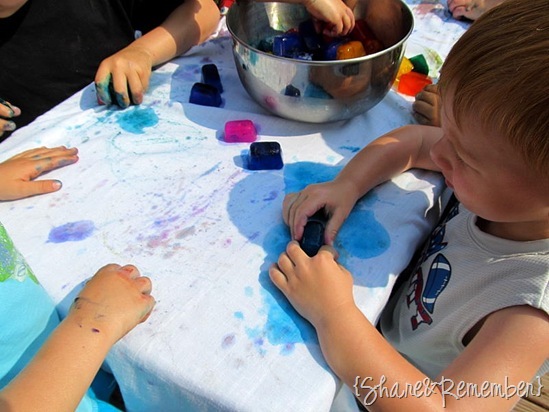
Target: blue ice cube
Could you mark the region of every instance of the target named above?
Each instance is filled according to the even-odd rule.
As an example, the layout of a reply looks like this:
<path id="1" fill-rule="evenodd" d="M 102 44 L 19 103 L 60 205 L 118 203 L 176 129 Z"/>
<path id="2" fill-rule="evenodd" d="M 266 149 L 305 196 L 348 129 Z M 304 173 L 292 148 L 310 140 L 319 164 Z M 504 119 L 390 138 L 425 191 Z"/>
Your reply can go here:
<path id="1" fill-rule="evenodd" d="M 206 64 L 202 66 L 202 83 L 217 87 L 217 88 L 221 94 L 223 92 L 223 88 L 218 70 L 216 64 Z"/>
<path id="2" fill-rule="evenodd" d="M 273 40 L 273 54 L 283 57 L 287 57 L 291 58 L 295 55 L 303 51 L 303 47 L 302 43 L 301 38 L 298 33 L 294 32 L 286 33 L 282 35 L 275 36 Z"/>
<path id="3" fill-rule="evenodd" d="M 315 256 L 324 244 L 324 235 L 327 218 L 324 209 L 321 209 L 308 218 L 307 224 L 305 225 L 303 234 L 299 243 L 301 247 L 309 257 Z"/>
<path id="4" fill-rule="evenodd" d="M 286 86 L 284 93 L 287 96 L 296 97 L 300 97 L 301 93 L 300 90 L 291 84 L 290 84 Z"/>
<path id="5" fill-rule="evenodd" d="M 281 148 L 279 142 L 255 142 L 250 145 L 248 160 L 248 170 L 267 170 L 280 169 L 283 167 L 283 163 L 281 153 Z"/>
<path id="6" fill-rule="evenodd" d="M 217 87 L 203 83 L 195 83 L 192 87 L 190 95 L 189 102 L 192 103 L 205 106 L 212 106 L 217 107 L 221 106 L 222 101 L 220 93 Z"/>
<path id="7" fill-rule="evenodd" d="M 321 36 L 317 33 L 312 18 L 302 22 L 299 25 L 298 31 L 307 50 L 311 52 L 318 52 L 323 46 L 323 41 Z"/>

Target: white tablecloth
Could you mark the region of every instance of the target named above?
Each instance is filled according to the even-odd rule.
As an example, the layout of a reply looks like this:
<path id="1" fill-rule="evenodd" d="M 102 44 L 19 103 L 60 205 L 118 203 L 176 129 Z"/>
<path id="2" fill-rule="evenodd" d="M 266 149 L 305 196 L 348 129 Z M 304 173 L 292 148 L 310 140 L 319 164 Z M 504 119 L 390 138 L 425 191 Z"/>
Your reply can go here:
<path id="1" fill-rule="evenodd" d="M 314 330 L 294 310 L 270 282 L 267 271 L 289 240 L 289 233 L 280 216 L 283 196 L 310 183 L 331 179 L 360 148 L 384 132 L 413 121 L 410 112 L 411 99 L 391 91 L 382 102 L 368 112 L 348 121 L 326 124 L 307 124 L 281 119 L 267 113 L 248 97 L 238 78 L 231 51 L 232 44 L 222 20 L 218 34 L 209 41 L 154 71 L 143 105 L 122 110 L 97 106 L 92 84 L 14 135 L 0 145 L 0 161 L 33 146 L 78 146 L 81 160 L 76 164 L 51 172 L 47 177 L 62 180 L 63 188 L 57 193 L 0 204 L 0 218 L 41 282 L 64 312 L 85 280 L 105 263 L 133 263 L 152 280 L 157 304 L 150 318 L 115 345 L 107 361 L 118 380 L 129 411 L 239 410 L 244 411 L 329 411 L 339 383 L 323 359 Z M 396 278 L 434 222 L 443 185 L 439 175 L 414 170 L 375 189 L 359 203 L 341 231 L 337 243 L 342 262 L 354 275 L 356 301 L 369 319 L 375 323 Z M 433 49 L 443 58 L 467 26 L 450 18 L 443 4 L 410 2 L 417 21 L 406 56 Z M 283 170 L 250 172 L 241 166 L 249 144 L 227 144 L 220 139 L 226 120 L 250 119 L 259 127 L 259 141 L 279 141 L 285 164 Z M 200 69 L 205 62 L 217 64 L 224 88 L 222 108 L 205 107 L 187 103 L 192 83 L 200 81 Z"/>

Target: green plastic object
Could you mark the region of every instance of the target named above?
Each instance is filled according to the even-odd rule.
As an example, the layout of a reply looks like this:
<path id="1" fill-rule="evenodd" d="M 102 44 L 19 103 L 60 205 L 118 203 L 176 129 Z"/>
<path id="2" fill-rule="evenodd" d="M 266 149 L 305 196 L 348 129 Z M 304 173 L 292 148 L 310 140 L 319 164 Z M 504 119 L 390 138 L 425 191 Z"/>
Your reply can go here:
<path id="1" fill-rule="evenodd" d="M 425 57 L 423 54 L 419 54 L 410 58 L 409 59 L 413 66 L 413 71 L 423 74 L 428 75 L 429 73 L 429 67 Z"/>

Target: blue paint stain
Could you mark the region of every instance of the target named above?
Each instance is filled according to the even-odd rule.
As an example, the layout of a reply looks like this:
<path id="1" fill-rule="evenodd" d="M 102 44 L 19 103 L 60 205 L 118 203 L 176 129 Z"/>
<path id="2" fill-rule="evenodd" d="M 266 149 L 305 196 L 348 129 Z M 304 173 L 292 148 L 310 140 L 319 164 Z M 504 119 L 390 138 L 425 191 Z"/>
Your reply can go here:
<path id="1" fill-rule="evenodd" d="M 260 243 L 266 253 L 265 261 L 266 265 L 260 269 L 259 280 L 261 287 L 259 291 L 262 301 L 262 307 L 257 311 L 265 320 L 264 324 L 246 326 L 245 330 L 248 338 L 253 344 L 255 349 L 262 355 L 266 354 L 267 344 L 277 347 L 280 354 L 285 356 L 293 353 L 297 344 L 318 344 L 316 333 L 312 325 L 298 314 L 285 297 L 271 281 L 266 267 L 275 262 L 290 240 L 289 230 L 281 218 L 264 234 L 247 225 L 249 213 L 261 213 L 262 207 L 252 209 L 241 206 L 245 203 L 257 205 L 249 199 L 250 190 L 256 191 L 259 185 L 265 185 L 264 200 L 276 200 L 280 195 L 274 196 L 275 191 L 268 188 L 267 183 L 254 174 L 233 188 L 228 208 L 232 221 L 247 238 L 251 242 Z M 335 246 L 340 253 L 339 262 L 345 265 L 345 260 L 351 257 L 364 259 L 380 255 L 390 247 L 390 236 L 383 226 L 377 221 L 370 207 L 378 200 L 374 191 L 359 201 L 341 228 Z M 300 191 L 308 185 L 333 180 L 343 167 L 310 162 L 300 162 L 286 165 L 284 169 L 285 194 Z M 252 297 L 252 289 L 249 285 L 244 291 L 246 296 Z M 243 312 L 235 312 L 235 317 L 244 321 Z M 270 175 L 268 179 L 276 179 L 275 175 Z"/>
<path id="2" fill-rule="evenodd" d="M 342 149 L 350 151 L 353 153 L 360 151 L 360 147 L 354 146 L 340 146 L 340 149 Z"/>
<path id="3" fill-rule="evenodd" d="M 240 319 L 240 320 L 244 319 L 244 314 L 240 311 L 236 311 L 235 313 L 234 311 L 234 316 L 236 319 Z"/>
<path id="4" fill-rule="evenodd" d="M 61 243 L 71 241 L 80 241 L 85 239 L 92 235 L 95 229 L 94 222 L 87 220 L 81 220 L 83 221 L 70 222 L 63 225 L 52 228 L 49 234 L 48 238 L 48 242 L 55 243 Z"/>
<path id="5" fill-rule="evenodd" d="M 120 113 L 117 118 L 118 125 L 125 131 L 135 134 L 144 134 L 144 127 L 150 127 L 156 125 L 158 122 L 158 117 L 153 109 L 149 107 L 135 106 Z"/>

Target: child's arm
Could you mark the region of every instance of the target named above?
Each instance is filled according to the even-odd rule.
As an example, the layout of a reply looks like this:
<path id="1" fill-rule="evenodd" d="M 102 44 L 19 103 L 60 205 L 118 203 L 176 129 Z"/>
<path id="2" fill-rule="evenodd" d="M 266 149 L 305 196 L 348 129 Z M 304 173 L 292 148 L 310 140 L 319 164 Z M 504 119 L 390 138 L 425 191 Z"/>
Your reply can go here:
<path id="1" fill-rule="evenodd" d="M 442 129 L 417 125 L 399 128 L 380 137 L 361 150 L 344 168 L 332 182 L 310 185 L 300 192 L 288 194 L 284 200 L 283 215 L 285 222 L 289 225 L 293 239 L 300 240 L 308 217 L 320 209 L 324 207 L 329 216 L 325 232 L 325 240 L 327 244 L 332 244 L 339 229 L 356 202 L 370 190 L 376 186 L 411 168 L 419 168 L 438 171 L 438 167 L 432 162 L 429 153 L 431 147 L 442 135 Z"/>
<path id="2" fill-rule="evenodd" d="M 340 0 L 280 0 L 285 3 L 302 4 L 316 21 L 317 30 L 330 37 L 341 36 L 345 36 L 353 29 L 355 22 L 354 14 L 351 8 L 357 3 L 353 0 L 344 1 Z M 273 0 L 256 0 L 262 2 L 268 2 Z"/>
<path id="3" fill-rule="evenodd" d="M 49 149 L 44 147 L 28 150 L 12 157 L 4 162 L 0 163 L 0 201 L 20 199 L 27 197 L 56 191 L 61 188 L 61 182 L 57 180 L 33 180 L 41 175 L 52 170 L 72 164 L 78 161 L 77 148 L 67 148 L 63 146 Z"/>
<path id="4" fill-rule="evenodd" d="M 220 13 L 216 4 L 211 0 L 188 0 L 174 10 L 166 20 L 159 26 L 137 39 L 125 48 L 104 60 L 100 65 L 96 74 L 95 79 L 98 100 L 105 104 L 115 103 L 122 107 L 128 107 L 132 102 L 139 105 L 148 86 L 152 68 L 173 58 L 189 50 L 192 46 L 202 43 L 211 35 L 219 23 Z M 111 79 L 116 95 L 117 102 L 111 102 L 109 90 L 109 83 Z"/>
<path id="5" fill-rule="evenodd" d="M 510 410 L 518 399 L 516 392 L 507 399 L 493 395 L 489 391 L 479 396 L 467 396 L 455 390 L 461 381 L 482 386 L 484 382 L 499 384 L 512 390 L 512 385 L 530 381 L 540 366 L 549 356 L 549 316 L 539 310 L 524 306 L 510 307 L 489 315 L 477 334 L 464 351 L 434 382 L 443 382 L 445 386 L 434 386 L 430 380 L 396 351 L 367 319 L 355 304 L 352 291 L 353 281 L 351 274 L 334 260 L 335 251 L 330 246 L 323 246 L 315 257 L 310 258 L 302 251 L 297 242 L 292 241 L 269 273 L 273 282 L 285 295 L 300 314 L 310 321 L 316 330 L 324 357 L 334 372 L 353 390 L 357 387 L 361 402 L 372 403 L 368 408 L 372 411 L 399 411 L 422 410 L 497 411 Z M 418 388 L 414 395 L 408 387 L 408 395 L 398 398 L 396 394 L 406 390 L 407 384 Z"/>
<path id="6" fill-rule="evenodd" d="M 147 318 L 156 302 L 151 295 L 151 283 L 148 278 L 140 276 L 139 271 L 133 266 L 129 265 L 122 267 L 112 264 L 104 267 L 88 282 L 73 304 L 68 315 L 56 329 L 33 359 L 21 373 L 0 392 L 0 405 L 11 411 L 74 411 L 89 387 L 112 345 L 139 323 Z"/>

